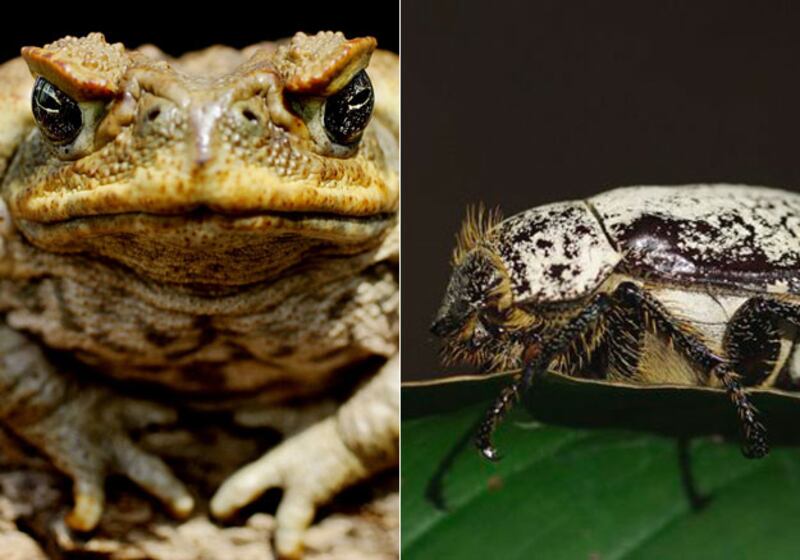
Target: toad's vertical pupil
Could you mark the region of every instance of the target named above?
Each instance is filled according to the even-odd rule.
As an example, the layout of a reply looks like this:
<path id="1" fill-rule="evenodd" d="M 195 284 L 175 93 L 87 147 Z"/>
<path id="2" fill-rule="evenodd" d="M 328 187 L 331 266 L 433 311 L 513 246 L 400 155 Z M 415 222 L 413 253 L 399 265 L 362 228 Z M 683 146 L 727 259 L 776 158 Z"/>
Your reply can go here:
<path id="1" fill-rule="evenodd" d="M 70 142 L 78 136 L 81 130 L 83 122 L 83 117 L 79 104 L 46 79 L 39 77 L 36 81 L 32 95 L 32 111 L 37 124 L 42 132 L 50 141 L 61 144 Z"/>

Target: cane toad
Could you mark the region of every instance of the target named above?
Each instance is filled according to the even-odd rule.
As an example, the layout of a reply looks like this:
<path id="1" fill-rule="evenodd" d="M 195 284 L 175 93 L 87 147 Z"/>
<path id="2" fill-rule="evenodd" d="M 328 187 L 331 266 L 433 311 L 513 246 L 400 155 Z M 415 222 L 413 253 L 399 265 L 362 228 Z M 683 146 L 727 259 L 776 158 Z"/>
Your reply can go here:
<path id="1" fill-rule="evenodd" d="M 172 423 L 181 407 L 222 409 L 286 429 L 285 439 L 260 459 L 232 475 L 210 500 L 211 513 L 224 519 L 272 486 L 285 490 L 277 514 L 276 546 L 281 554 L 297 555 L 316 508 L 343 488 L 397 462 L 398 416 L 397 339 L 398 88 L 396 55 L 377 50 L 374 38 L 345 39 L 342 34 L 326 32 L 237 50 L 217 46 L 173 60 L 151 45 L 132 51 L 97 34 L 22 49 L 22 57 L 0 66 L 0 311 L 5 315 L 0 331 L 0 421 L 39 450 L 73 481 L 74 506 L 65 520 L 74 530 L 92 530 L 103 514 L 105 477 L 113 472 L 127 476 L 179 517 L 194 510 L 193 498 L 162 460 L 141 450 L 129 432 L 153 423 Z"/>

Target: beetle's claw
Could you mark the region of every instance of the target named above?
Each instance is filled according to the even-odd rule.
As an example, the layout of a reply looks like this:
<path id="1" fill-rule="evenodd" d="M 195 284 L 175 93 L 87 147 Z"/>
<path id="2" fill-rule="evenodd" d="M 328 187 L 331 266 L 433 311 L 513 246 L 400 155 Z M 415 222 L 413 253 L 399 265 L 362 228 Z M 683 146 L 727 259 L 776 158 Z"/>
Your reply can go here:
<path id="1" fill-rule="evenodd" d="M 768 450 L 758 449 L 750 449 L 745 451 L 745 457 L 749 459 L 760 459 L 764 457 L 768 454 Z"/>
<path id="2" fill-rule="evenodd" d="M 763 434 L 759 434 L 755 441 L 748 441 L 743 449 L 743 453 L 746 458 L 753 459 L 759 459 L 765 457 L 770 452 L 769 446 Z"/>
<path id="3" fill-rule="evenodd" d="M 757 445 L 755 446 L 747 446 L 743 448 L 743 454 L 746 458 L 751 459 L 759 459 L 765 457 L 769 452 L 768 446 L 764 445 Z"/>
<path id="4" fill-rule="evenodd" d="M 495 447 L 488 443 L 479 443 L 478 448 L 482 456 L 486 459 L 490 461 L 495 462 L 499 461 L 501 458 Z"/>
<path id="5" fill-rule="evenodd" d="M 745 430 L 746 438 L 742 451 L 744 456 L 751 459 L 757 459 L 762 458 L 769 453 L 769 446 L 766 434 L 766 428 L 760 422 L 755 421 L 752 426 Z"/>

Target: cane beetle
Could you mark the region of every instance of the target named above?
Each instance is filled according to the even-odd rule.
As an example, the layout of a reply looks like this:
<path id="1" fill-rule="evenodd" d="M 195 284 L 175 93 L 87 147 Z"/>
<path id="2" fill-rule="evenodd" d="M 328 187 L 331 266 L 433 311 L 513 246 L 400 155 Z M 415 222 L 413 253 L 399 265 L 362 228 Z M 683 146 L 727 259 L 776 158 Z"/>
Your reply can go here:
<path id="1" fill-rule="evenodd" d="M 689 185 L 683 186 L 618 188 L 584 200 L 547 204 L 501 220 L 497 213 L 469 213 L 453 256 L 453 273 L 431 331 L 443 339 L 444 361 L 473 363 L 485 371 L 521 370 L 488 410 L 475 438 L 477 447 L 486 459 L 497 460 L 491 434 L 511 407 L 546 372 L 637 385 L 671 385 L 724 389 L 736 410 L 742 427 L 744 456 L 755 458 L 768 454 L 766 430 L 748 396 L 747 388 L 769 388 L 787 391 L 800 391 L 800 350 L 796 344 L 800 330 L 800 195 L 782 190 L 740 185 Z"/>

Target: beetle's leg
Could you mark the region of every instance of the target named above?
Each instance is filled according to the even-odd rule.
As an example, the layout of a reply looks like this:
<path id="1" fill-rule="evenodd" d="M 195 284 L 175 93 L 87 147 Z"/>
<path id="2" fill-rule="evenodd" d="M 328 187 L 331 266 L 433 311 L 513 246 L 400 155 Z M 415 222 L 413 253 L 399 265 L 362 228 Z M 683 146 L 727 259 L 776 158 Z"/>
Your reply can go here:
<path id="1" fill-rule="evenodd" d="M 511 409 L 518 398 L 522 383 L 522 376 L 510 385 L 503 388 L 500 394 L 495 400 L 492 405 L 486 412 L 483 420 L 479 426 L 475 439 L 475 444 L 483 456 L 487 459 L 492 461 L 496 461 L 500 458 L 492 442 L 492 436 L 496 428 L 510 409 Z"/>
<path id="2" fill-rule="evenodd" d="M 567 323 L 547 344 L 536 357 L 525 365 L 522 375 L 504 389 L 488 410 L 478 429 L 475 441 L 476 445 L 483 456 L 492 461 L 499 459 L 491 440 L 494 430 L 516 401 L 530 386 L 534 377 L 543 373 L 557 356 L 570 349 L 575 340 L 588 333 L 597 320 L 606 312 L 611 304 L 611 300 L 607 294 L 598 294 L 583 310 L 580 314 Z"/>
<path id="3" fill-rule="evenodd" d="M 765 380 L 770 372 L 770 360 L 779 347 L 780 334 L 776 329 L 776 319 L 783 320 L 800 329 L 800 305 L 774 297 L 755 296 L 746 301 L 736 312 L 729 323 L 725 335 L 724 343 L 725 349 L 737 373 L 742 373 L 746 376 L 741 381 L 750 385 L 757 385 Z M 746 412 L 740 410 L 740 416 Z M 748 420 L 744 420 L 746 426 Z"/>
<path id="4" fill-rule="evenodd" d="M 747 385 L 759 385 L 771 374 L 771 367 L 765 367 L 764 363 L 773 359 L 780 346 L 780 334 L 777 328 L 777 320 L 783 320 L 800 329 L 800 305 L 780 299 L 757 296 L 749 299 L 737 310 L 730 321 L 726 330 L 724 342 L 725 349 L 737 372 L 746 376 L 743 382 Z"/>
<path id="5" fill-rule="evenodd" d="M 691 361 L 717 377 L 722 383 L 729 397 L 734 404 L 742 424 L 746 442 L 743 451 L 745 456 L 755 458 L 762 457 L 768 453 L 768 446 L 766 440 L 766 428 L 757 420 L 757 411 L 739 382 L 738 377 L 730 368 L 726 361 L 712 352 L 701 340 L 680 326 L 659 301 L 633 283 L 626 282 L 619 285 L 614 295 L 622 304 L 642 309 L 656 331 L 668 337 L 681 352 Z"/>
<path id="6" fill-rule="evenodd" d="M 735 405 L 742 425 L 746 444 L 742 450 L 744 455 L 749 458 L 761 458 L 768 454 L 769 448 L 766 437 L 766 429 L 757 417 L 758 411 L 750 401 L 740 383 L 737 375 L 732 372 L 727 364 L 721 363 L 715 367 L 713 372 L 722 382 L 731 400 Z"/>
<path id="7" fill-rule="evenodd" d="M 711 372 L 714 367 L 725 360 L 709 349 L 704 342 L 694 335 L 683 325 L 671 316 L 669 312 L 662 303 L 638 286 L 630 282 L 622 282 L 614 292 L 614 299 L 624 305 L 635 309 L 639 309 L 643 312 L 645 322 L 651 325 L 652 330 L 669 338 L 680 352 L 693 363 L 699 366 L 706 372 Z"/>

